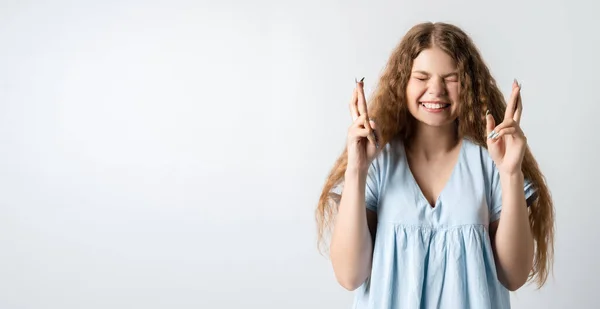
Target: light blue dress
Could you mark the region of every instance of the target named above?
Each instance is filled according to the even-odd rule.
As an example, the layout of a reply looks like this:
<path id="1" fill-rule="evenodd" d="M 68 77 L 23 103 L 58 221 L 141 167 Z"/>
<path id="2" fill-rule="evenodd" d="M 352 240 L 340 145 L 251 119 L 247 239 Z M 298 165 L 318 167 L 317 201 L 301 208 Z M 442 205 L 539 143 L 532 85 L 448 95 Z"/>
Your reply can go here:
<path id="1" fill-rule="evenodd" d="M 441 193 L 434 207 L 429 206 L 408 165 L 403 144 L 398 140 L 387 145 L 371 165 L 368 174 L 366 190 L 366 207 L 378 213 L 378 220 L 371 275 L 355 292 L 353 308 L 360 309 L 470 308 L 483 309 L 510 308 L 509 291 L 498 281 L 488 228 L 489 223 L 499 219 L 502 206 L 499 173 L 486 149 L 466 139 L 461 144 L 459 157 L 450 178 Z M 526 180 L 524 190 L 527 199 L 535 192 L 530 182 Z"/>

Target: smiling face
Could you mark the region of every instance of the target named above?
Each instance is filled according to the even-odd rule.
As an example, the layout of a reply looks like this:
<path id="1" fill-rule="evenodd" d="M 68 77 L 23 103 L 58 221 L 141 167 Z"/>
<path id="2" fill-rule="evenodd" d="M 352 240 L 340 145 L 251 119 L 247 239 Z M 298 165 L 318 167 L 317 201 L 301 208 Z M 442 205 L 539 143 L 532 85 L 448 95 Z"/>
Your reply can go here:
<path id="1" fill-rule="evenodd" d="M 423 50 L 414 60 L 410 78 L 407 87 L 407 102 L 409 111 L 420 123 L 437 127 L 450 125 L 458 118 L 459 91 L 460 91 L 457 67 L 455 61 L 446 53 L 437 47 L 434 47 Z"/>

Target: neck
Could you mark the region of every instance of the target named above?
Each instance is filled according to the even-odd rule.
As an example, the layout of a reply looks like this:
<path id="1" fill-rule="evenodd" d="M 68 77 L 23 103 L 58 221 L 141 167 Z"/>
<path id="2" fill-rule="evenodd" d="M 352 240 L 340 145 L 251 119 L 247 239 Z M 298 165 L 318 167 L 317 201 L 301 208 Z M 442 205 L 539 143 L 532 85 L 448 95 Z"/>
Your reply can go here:
<path id="1" fill-rule="evenodd" d="M 435 127 L 420 123 L 414 128 L 416 129 L 409 143 L 409 149 L 412 154 L 423 156 L 427 159 L 432 158 L 437 158 L 446 155 L 457 147 L 460 143 L 457 132 L 456 124 L 451 124 L 447 126 Z"/>

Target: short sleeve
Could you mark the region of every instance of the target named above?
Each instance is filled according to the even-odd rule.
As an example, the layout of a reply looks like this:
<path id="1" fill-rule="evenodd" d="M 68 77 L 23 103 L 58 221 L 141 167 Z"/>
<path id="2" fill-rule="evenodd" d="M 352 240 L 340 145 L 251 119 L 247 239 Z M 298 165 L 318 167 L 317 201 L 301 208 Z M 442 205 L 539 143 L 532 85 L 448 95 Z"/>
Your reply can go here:
<path id="1" fill-rule="evenodd" d="M 493 165 L 492 177 L 491 184 L 491 192 L 490 215 L 490 223 L 499 219 L 502 207 L 502 192 L 501 188 L 499 172 L 495 165 Z M 535 188 L 532 183 L 528 179 L 524 179 L 524 191 L 527 204 L 528 208 L 536 197 L 536 192 Z"/>
<path id="2" fill-rule="evenodd" d="M 369 168 L 366 180 L 365 195 L 365 204 L 367 208 L 373 211 L 377 211 L 378 206 L 379 194 L 379 172 L 378 163 L 375 159 L 371 164 Z M 338 202 L 343 190 L 343 180 L 330 191 L 339 197 L 335 200 Z"/>

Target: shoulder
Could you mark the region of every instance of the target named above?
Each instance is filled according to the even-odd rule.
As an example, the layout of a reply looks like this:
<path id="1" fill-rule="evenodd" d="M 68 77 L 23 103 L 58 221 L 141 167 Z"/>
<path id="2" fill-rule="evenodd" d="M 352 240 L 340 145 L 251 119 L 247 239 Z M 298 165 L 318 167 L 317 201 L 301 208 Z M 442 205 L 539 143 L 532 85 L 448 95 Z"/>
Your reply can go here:
<path id="1" fill-rule="evenodd" d="M 404 141 L 399 138 L 394 138 L 383 147 L 380 152 L 374 160 L 372 164 L 380 168 L 385 167 L 395 166 L 405 157 L 404 152 Z"/>
<path id="2" fill-rule="evenodd" d="M 490 156 L 487 148 L 472 141 L 464 138 L 463 143 L 463 176 L 468 177 L 472 183 L 477 183 L 486 191 L 490 191 L 493 186 L 495 186 L 498 181 L 499 176 L 498 171 L 494 162 Z"/>
<path id="3" fill-rule="evenodd" d="M 373 160 L 369 168 L 369 177 L 381 184 L 387 183 L 391 178 L 396 177 L 404 171 L 407 165 L 405 162 L 406 158 L 404 148 L 404 141 L 398 138 L 395 138 L 383 146 L 379 153 Z"/>
<path id="4" fill-rule="evenodd" d="M 481 169 L 489 173 L 493 173 L 495 166 L 494 162 L 490 156 L 487 148 L 472 141 L 466 138 L 463 141 L 463 154 L 469 167 L 475 169 Z"/>

